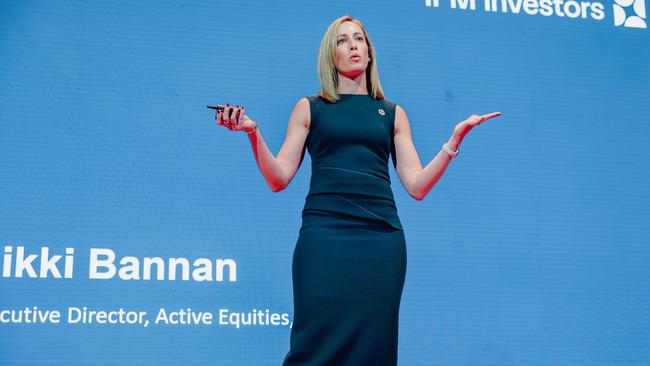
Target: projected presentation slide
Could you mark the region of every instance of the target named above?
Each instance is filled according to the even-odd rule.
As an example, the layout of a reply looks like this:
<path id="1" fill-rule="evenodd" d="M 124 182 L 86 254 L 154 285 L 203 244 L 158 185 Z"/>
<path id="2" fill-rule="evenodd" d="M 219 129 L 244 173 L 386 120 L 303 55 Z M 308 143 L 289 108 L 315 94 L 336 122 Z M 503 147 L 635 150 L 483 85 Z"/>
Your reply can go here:
<path id="1" fill-rule="evenodd" d="M 650 124 L 650 59 L 649 0 L 589 0 L 227 1 L 38 1 L 0 1 L 0 365 L 424 366 L 650 366 Z"/>

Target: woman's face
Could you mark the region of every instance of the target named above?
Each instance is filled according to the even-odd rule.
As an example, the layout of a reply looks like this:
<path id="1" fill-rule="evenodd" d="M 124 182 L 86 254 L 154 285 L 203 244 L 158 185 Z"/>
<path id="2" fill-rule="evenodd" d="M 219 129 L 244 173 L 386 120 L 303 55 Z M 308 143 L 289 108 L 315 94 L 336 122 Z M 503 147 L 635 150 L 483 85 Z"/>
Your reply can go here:
<path id="1" fill-rule="evenodd" d="M 369 62 L 369 52 L 365 37 L 362 30 L 353 22 L 347 21 L 340 25 L 337 37 L 336 58 L 336 68 L 340 74 L 344 75 L 349 78 L 353 79 L 365 72 Z"/>

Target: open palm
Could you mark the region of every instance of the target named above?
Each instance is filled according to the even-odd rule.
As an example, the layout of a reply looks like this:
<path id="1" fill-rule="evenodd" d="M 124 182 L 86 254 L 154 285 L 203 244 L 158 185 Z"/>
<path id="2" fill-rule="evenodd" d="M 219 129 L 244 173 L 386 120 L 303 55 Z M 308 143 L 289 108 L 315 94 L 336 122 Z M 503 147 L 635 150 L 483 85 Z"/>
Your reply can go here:
<path id="1" fill-rule="evenodd" d="M 454 134 L 456 134 L 461 138 L 465 136 L 472 128 L 478 125 L 487 120 L 501 115 L 501 112 L 493 112 L 488 114 L 480 115 L 473 115 L 456 125 L 454 129 Z"/>

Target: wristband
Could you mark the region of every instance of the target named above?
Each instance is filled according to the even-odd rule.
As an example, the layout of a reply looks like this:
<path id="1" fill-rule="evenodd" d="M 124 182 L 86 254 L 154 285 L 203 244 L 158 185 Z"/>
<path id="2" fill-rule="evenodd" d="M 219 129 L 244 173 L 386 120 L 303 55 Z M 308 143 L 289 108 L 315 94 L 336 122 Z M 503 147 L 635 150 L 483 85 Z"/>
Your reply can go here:
<path id="1" fill-rule="evenodd" d="M 448 154 L 449 154 L 452 159 L 458 155 L 459 150 L 458 149 L 455 151 L 453 151 L 445 144 L 442 145 L 442 149 Z"/>

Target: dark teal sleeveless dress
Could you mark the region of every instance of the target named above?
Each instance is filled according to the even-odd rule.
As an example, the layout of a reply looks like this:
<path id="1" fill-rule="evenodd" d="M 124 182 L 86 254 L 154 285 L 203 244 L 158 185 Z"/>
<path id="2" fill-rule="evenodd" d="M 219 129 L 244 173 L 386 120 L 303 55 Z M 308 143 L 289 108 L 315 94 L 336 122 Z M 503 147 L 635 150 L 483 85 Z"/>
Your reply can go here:
<path id="1" fill-rule="evenodd" d="M 310 130 L 305 145 L 311 157 L 312 167 L 310 187 L 302 213 L 302 223 L 293 255 L 292 270 L 294 309 L 294 318 L 290 335 L 290 348 L 283 361 L 283 366 L 388 366 L 397 364 L 399 307 L 405 278 L 407 260 L 405 238 L 393 196 L 388 168 L 389 154 L 396 165 L 393 136 L 395 104 L 385 100 L 374 100 L 369 95 L 341 94 L 339 102 L 331 103 L 320 97 L 309 97 L 311 115 Z"/>

